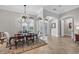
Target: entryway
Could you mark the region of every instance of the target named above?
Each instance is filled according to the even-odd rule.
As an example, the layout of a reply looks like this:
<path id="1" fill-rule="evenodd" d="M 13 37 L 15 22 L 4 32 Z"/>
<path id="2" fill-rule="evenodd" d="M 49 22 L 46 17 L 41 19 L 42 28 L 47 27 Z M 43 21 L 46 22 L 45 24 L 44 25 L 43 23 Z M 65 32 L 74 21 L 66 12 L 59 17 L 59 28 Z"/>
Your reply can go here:
<path id="1" fill-rule="evenodd" d="M 68 37 L 72 39 L 74 39 L 74 19 L 72 17 L 68 17 L 61 20 L 61 37 Z"/>

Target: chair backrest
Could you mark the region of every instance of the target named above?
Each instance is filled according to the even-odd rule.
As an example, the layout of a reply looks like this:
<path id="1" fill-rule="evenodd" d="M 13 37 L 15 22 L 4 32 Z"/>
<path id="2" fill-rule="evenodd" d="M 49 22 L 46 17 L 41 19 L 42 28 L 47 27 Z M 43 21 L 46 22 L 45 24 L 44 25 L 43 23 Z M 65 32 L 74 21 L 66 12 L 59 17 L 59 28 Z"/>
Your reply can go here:
<path id="1" fill-rule="evenodd" d="M 4 36 L 8 39 L 10 38 L 10 36 L 8 32 L 4 32 Z"/>
<path id="2" fill-rule="evenodd" d="M 1 31 L 0 34 L 0 39 L 2 35 L 1 36 Z"/>
<path id="3" fill-rule="evenodd" d="M 19 36 L 16 38 L 21 39 L 25 38 L 23 37 L 25 36 Z"/>

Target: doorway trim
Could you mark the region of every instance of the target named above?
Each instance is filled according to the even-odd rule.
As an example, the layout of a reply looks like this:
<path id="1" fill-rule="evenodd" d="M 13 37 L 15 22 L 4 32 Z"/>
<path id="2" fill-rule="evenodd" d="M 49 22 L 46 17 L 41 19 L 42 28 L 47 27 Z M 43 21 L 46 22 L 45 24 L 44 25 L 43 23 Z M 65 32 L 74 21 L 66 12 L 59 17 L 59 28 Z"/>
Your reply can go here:
<path id="1" fill-rule="evenodd" d="M 73 38 L 75 42 L 75 38 L 74 35 L 75 37 L 74 28 L 74 18 L 71 16 L 70 16 L 68 17 L 61 18 L 61 23 L 60 27 L 61 27 L 60 29 L 61 37 L 65 36 L 64 35 L 64 28 L 62 28 L 62 21 L 63 19 L 63 21 L 67 19 L 72 18 L 72 40 Z M 63 34 L 62 32 L 63 30 Z"/>

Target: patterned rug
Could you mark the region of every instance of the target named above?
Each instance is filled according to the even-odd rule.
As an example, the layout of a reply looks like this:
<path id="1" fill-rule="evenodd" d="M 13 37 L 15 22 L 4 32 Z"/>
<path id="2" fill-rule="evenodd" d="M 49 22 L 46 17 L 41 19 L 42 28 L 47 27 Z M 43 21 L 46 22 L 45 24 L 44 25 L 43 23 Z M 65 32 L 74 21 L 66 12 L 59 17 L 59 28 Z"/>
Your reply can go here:
<path id="1" fill-rule="evenodd" d="M 34 42 L 34 46 L 32 43 L 30 46 L 25 45 L 24 47 L 19 47 L 16 49 L 14 48 L 10 50 L 11 49 L 7 49 L 3 54 L 20 54 L 27 51 L 37 48 L 41 47 L 42 46 L 46 45 L 48 44 L 43 41 L 43 40 L 39 40 L 39 42 L 38 43 Z"/>

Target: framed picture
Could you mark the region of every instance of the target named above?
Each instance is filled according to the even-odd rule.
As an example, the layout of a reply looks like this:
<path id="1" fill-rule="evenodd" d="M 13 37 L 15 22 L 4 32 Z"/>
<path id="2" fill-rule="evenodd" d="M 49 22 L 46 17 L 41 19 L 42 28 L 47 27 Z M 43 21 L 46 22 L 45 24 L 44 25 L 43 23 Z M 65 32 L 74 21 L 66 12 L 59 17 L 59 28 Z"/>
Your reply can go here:
<path id="1" fill-rule="evenodd" d="M 73 28 L 72 27 L 72 23 L 70 21 L 69 25 L 69 29 Z"/>
<path id="2" fill-rule="evenodd" d="M 56 28 L 56 23 L 52 23 L 51 26 L 51 28 Z"/>

